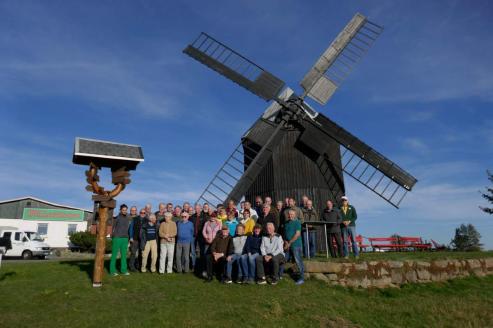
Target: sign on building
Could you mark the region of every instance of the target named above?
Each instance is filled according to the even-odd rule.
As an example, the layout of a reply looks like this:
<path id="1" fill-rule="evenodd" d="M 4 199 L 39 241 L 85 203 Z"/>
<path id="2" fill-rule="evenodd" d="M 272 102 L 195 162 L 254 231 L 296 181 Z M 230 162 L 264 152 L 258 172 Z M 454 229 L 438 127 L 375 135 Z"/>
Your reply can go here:
<path id="1" fill-rule="evenodd" d="M 84 221 L 84 211 L 80 210 L 51 209 L 33 208 L 24 208 L 23 213 L 22 220 L 39 221 Z"/>

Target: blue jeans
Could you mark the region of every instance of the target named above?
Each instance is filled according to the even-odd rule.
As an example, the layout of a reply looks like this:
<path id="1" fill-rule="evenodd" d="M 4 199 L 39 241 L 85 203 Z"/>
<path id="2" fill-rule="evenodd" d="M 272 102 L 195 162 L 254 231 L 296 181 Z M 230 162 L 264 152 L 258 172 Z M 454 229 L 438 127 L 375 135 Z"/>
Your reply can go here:
<path id="1" fill-rule="evenodd" d="M 248 276 L 249 280 L 255 280 L 256 272 L 256 258 L 261 255 L 259 253 L 256 253 L 248 255 Z"/>
<path id="2" fill-rule="evenodd" d="M 294 258 L 296 264 L 299 270 L 300 274 L 300 279 L 304 279 L 304 264 L 302 258 L 302 248 L 300 247 L 291 247 L 285 254 L 286 263 L 287 262 L 289 262 L 291 258 L 291 253 Z M 280 269 L 280 275 L 281 277 L 284 272 L 284 265 L 282 265 Z"/>
<path id="3" fill-rule="evenodd" d="M 359 253 L 358 246 L 356 240 L 355 241 L 356 233 L 355 226 L 347 226 L 340 229 L 343 236 L 343 252 L 345 257 L 349 255 L 348 245 L 349 241 L 348 237 L 349 238 L 350 238 L 352 245 L 353 255 L 358 257 Z"/>
<path id="4" fill-rule="evenodd" d="M 190 246 L 191 252 L 191 259 L 192 267 L 195 267 L 196 261 L 196 240 L 193 236 L 192 238 L 191 247 Z"/>
<path id="5" fill-rule="evenodd" d="M 231 259 L 232 260 L 227 262 L 227 279 L 231 279 L 233 264 L 237 263 L 238 269 L 238 280 L 242 280 L 244 276 L 246 278 L 248 274 L 248 255 L 233 254 Z"/>
<path id="6" fill-rule="evenodd" d="M 317 234 L 316 230 L 309 230 L 308 235 L 308 242 L 306 241 L 307 237 L 306 230 L 302 232 L 303 248 L 303 256 L 307 258 L 307 242 L 309 247 L 309 254 L 311 258 L 315 257 L 316 251 L 316 240 Z"/>

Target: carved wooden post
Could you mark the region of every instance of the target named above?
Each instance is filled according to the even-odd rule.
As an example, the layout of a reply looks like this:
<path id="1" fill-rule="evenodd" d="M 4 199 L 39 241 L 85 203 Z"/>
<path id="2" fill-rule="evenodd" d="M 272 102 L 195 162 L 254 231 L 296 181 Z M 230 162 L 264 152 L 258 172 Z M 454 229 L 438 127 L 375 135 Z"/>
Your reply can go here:
<path id="1" fill-rule="evenodd" d="M 98 209 L 99 218 L 97 236 L 96 251 L 94 264 L 93 281 L 93 287 L 101 287 L 104 270 L 104 258 L 106 246 L 107 225 L 109 209 L 114 209 L 116 206 L 116 201 L 113 199 L 124 190 L 125 186 L 131 182 L 129 178 L 129 172 L 123 167 L 116 170 L 112 170 L 112 183 L 117 186 L 111 191 L 105 191 L 104 188 L 98 185 L 99 178 L 97 174 L 98 169 L 95 164 L 91 163 L 90 168 L 86 173 L 88 185 L 85 189 L 94 193 L 92 200 L 99 204 Z"/>
<path id="2" fill-rule="evenodd" d="M 138 164 L 144 161 L 142 149 L 140 146 L 90 139 L 86 139 L 77 137 L 75 141 L 73 157 L 73 163 L 80 165 L 89 165 L 89 170 L 85 171 L 88 184 L 86 190 L 93 193 L 92 199 L 98 206 L 98 211 L 99 217 L 96 248 L 93 277 L 93 287 L 101 287 L 103 278 L 108 216 L 111 210 L 116 207 L 115 197 L 120 194 L 131 181 L 129 171 L 135 170 Z M 113 190 L 107 191 L 97 183 L 99 182 L 98 169 L 105 167 L 111 168 L 112 174 L 112 182 L 115 186 Z"/>

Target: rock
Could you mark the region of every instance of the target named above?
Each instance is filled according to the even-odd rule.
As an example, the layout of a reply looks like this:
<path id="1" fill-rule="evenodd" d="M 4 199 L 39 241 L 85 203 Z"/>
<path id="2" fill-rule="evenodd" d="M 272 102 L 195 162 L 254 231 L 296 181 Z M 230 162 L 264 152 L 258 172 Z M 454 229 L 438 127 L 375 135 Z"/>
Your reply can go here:
<path id="1" fill-rule="evenodd" d="M 366 276 L 361 278 L 356 278 L 348 279 L 347 284 L 347 286 L 355 288 L 358 287 L 364 288 L 368 288 L 370 285 L 370 281 Z"/>
<path id="2" fill-rule="evenodd" d="M 353 267 L 353 265 L 349 263 L 342 263 L 342 266 L 341 271 L 344 275 L 348 275 Z"/>
<path id="3" fill-rule="evenodd" d="M 385 276 L 389 274 L 389 272 L 383 267 L 381 267 L 379 272 L 381 276 Z"/>
<path id="4" fill-rule="evenodd" d="M 419 261 L 417 262 L 415 263 L 417 263 L 417 267 L 420 268 L 428 268 L 432 265 L 429 262 Z"/>
<path id="5" fill-rule="evenodd" d="M 441 261 L 435 261 L 433 262 L 434 266 L 438 268 L 443 269 L 447 268 L 448 264 L 448 261 L 444 260 L 439 260 Z"/>
<path id="6" fill-rule="evenodd" d="M 431 275 L 429 271 L 425 269 L 421 269 L 423 270 L 417 270 L 417 276 L 419 280 L 429 280 L 431 279 Z"/>
<path id="7" fill-rule="evenodd" d="M 340 263 L 326 262 L 322 262 L 309 261 L 305 262 L 305 269 L 307 272 L 314 273 L 337 273 L 341 271 L 343 266 L 344 265 Z"/>
<path id="8" fill-rule="evenodd" d="M 368 264 L 371 266 L 376 266 L 380 263 L 377 261 L 370 261 Z"/>
<path id="9" fill-rule="evenodd" d="M 403 283 L 403 276 L 401 272 L 397 271 L 392 271 L 391 274 L 391 281 L 393 284 L 397 284 L 399 285 Z"/>
<path id="10" fill-rule="evenodd" d="M 440 276 L 440 274 L 431 274 L 431 280 L 435 282 L 440 281 L 441 281 Z"/>
<path id="11" fill-rule="evenodd" d="M 484 259 L 485 266 L 488 271 L 493 271 L 493 258 L 488 258 Z"/>
<path id="12" fill-rule="evenodd" d="M 389 287 L 392 283 L 392 279 L 389 277 L 383 277 L 379 279 L 373 279 L 371 283 L 372 285 L 373 286 L 377 288 L 385 288 Z"/>
<path id="13" fill-rule="evenodd" d="M 355 264 L 354 267 L 356 271 L 366 271 L 368 270 L 368 266 L 366 262 L 362 262 L 364 263 Z"/>
<path id="14" fill-rule="evenodd" d="M 417 276 L 415 271 L 414 270 L 410 270 L 405 273 L 405 277 L 408 282 L 413 283 L 417 282 Z"/>
<path id="15" fill-rule="evenodd" d="M 390 268 L 395 269 L 399 269 L 403 267 L 403 262 L 397 261 L 389 261 L 388 263 Z"/>
<path id="16" fill-rule="evenodd" d="M 467 260 L 466 260 L 468 265 L 470 269 L 474 270 L 480 268 L 481 268 L 481 264 L 479 260 L 471 259 Z"/>
<path id="17" fill-rule="evenodd" d="M 334 281 L 338 280 L 338 278 L 337 274 L 331 273 L 330 273 L 326 275 L 329 280 Z"/>
<path id="18" fill-rule="evenodd" d="M 405 259 L 404 264 L 410 268 L 413 268 L 415 263 L 414 261 L 410 260 L 406 260 Z"/>
<path id="19" fill-rule="evenodd" d="M 325 281 L 323 282 L 329 283 L 330 281 L 328 277 L 327 277 L 322 273 L 313 273 L 313 278 L 317 279 L 318 280 Z"/>

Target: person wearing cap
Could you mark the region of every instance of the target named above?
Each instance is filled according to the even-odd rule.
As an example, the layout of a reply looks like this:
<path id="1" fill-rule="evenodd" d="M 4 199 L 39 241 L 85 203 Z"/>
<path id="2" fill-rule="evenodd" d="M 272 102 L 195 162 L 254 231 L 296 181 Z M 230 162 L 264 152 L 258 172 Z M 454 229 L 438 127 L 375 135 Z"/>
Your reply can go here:
<path id="1" fill-rule="evenodd" d="M 177 233 L 176 256 L 176 268 L 178 273 L 188 273 L 190 268 L 189 265 L 191 244 L 193 240 L 194 227 L 193 223 L 189 221 L 189 213 L 184 210 L 181 214 L 181 220 L 177 224 Z"/>
<path id="2" fill-rule="evenodd" d="M 231 261 L 233 252 L 233 243 L 232 238 L 229 233 L 229 229 L 227 225 L 223 225 L 220 232 L 214 239 L 210 247 L 206 258 L 207 276 L 206 281 L 210 283 L 213 279 L 213 269 L 215 264 L 219 266 L 219 270 L 221 277 L 222 282 L 227 283 L 227 284 L 232 283 L 231 277 L 226 275 L 225 271 L 227 263 Z"/>
<path id="3" fill-rule="evenodd" d="M 256 260 L 258 256 L 260 256 L 261 251 L 260 250 L 261 245 L 262 241 L 262 237 L 261 233 L 262 227 L 260 224 L 255 224 L 252 235 L 248 236 L 245 245 L 245 251 L 248 256 L 248 283 L 252 285 L 255 281 L 256 275 Z"/>
<path id="4" fill-rule="evenodd" d="M 359 255 L 358 245 L 355 238 L 356 236 L 355 222 L 357 218 L 356 210 L 353 206 L 349 204 L 349 199 L 345 196 L 341 197 L 342 204 L 340 210 L 342 216 L 341 233 L 343 237 L 343 249 L 344 257 L 348 259 L 349 251 L 349 237 L 352 244 L 353 255 L 358 259 Z"/>
<path id="5" fill-rule="evenodd" d="M 277 284 L 279 276 L 279 270 L 281 262 L 284 262 L 284 251 L 283 238 L 275 232 L 275 225 L 271 222 L 266 223 L 267 235 L 262 238 L 262 242 L 260 248 L 260 255 L 256 259 L 257 276 L 259 277 L 258 284 L 265 284 L 267 283 L 264 266 L 268 266 L 272 265 L 272 275 L 270 283 L 273 285 Z"/>

